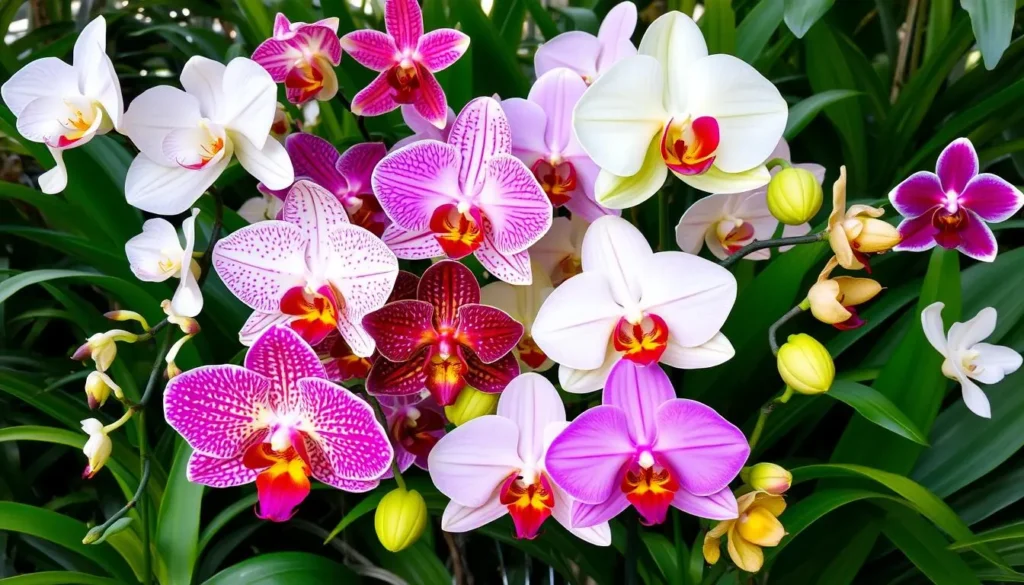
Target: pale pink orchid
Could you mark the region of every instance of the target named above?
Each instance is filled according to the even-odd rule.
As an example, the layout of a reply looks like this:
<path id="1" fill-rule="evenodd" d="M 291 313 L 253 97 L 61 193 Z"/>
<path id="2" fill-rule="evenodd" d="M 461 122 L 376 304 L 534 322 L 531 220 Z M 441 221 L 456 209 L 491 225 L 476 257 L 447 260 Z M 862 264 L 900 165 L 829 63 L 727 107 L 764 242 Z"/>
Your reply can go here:
<path id="1" fill-rule="evenodd" d="M 186 244 L 182 245 L 175 227 L 163 218 L 152 218 L 143 223 L 143 232 L 126 241 L 125 250 L 132 271 L 138 279 L 147 282 L 161 282 L 173 277 L 181 279 L 171 301 L 171 307 L 175 315 L 186 317 L 195 317 L 201 312 L 203 305 L 202 293 L 197 280 L 200 271 L 198 264 L 193 258 L 195 242 L 195 220 L 200 211 L 196 208 L 182 223 L 181 230 Z"/>
<path id="2" fill-rule="evenodd" d="M 535 72 L 538 78 L 556 68 L 562 67 L 570 69 L 588 85 L 592 83 L 615 64 L 623 58 L 636 55 L 637 50 L 630 40 L 637 23 L 637 8 L 633 2 L 628 1 L 620 3 L 610 10 L 602 22 L 597 37 L 581 31 L 571 31 L 560 34 L 538 48 L 534 57 Z"/>
<path id="3" fill-rule="evenodd" d="M 363 316 L 384 304 L 393 288 L 398 272 L 397 259 L 378 238 L 363 228 L 351 224 L 342 205 L 330 192 L 310 181 L 299 181 L 290 189 L 280 220 L 270 220 L 247 226 L 220 240 L 213 250 L 213 264 L 225 285 L 236 297 L 255 311 L 240 332 L 241 342 L 248 344 L 270 326 L 286 322 L 313 346 L 333 331 L 339 332 L 357 356 L 368 357 L 373 353 L 374 343 L 361 324 Z"/>
<path id="4" fill-rule="evenodd" d="M 449 532 L 467 532 L 509 514 L 514 522 L 517 539 L 534 539 L 545 521 L 550 516 L 582 540 L 601 546 L 608 546 L 612 540 L 608 523 L 597 523 L 585 528 L 574 527 L 571 522 L 573 500 L 554 482 L 545 467 L 545 451 L 550 440 L 567 425 L 565 410 L 557 390 L 539 374 L 528 373 L 519 376 L 509 384 L 499 399 L 496 414 L 476 418 L 456 428 L 437 443 L 428 458 L 431 479 L 440 491 L 451 499 L 442 516 L 442 529 Z"/>
<path id="5" fill-rule="evenodd" d="M 275 19 L 273 36 L 259 45 L 252 55 L 252 59 L 266 69 L 276 83 L 284 83 L 288 101 L 294 104 L 301 105 L 311 100 L 326 101 L 333 99 L 338 90 L 338 81 L 334 69 L 340 62 L 342 51 L 340 40 L 337 35 L 339 18 L 327 18 L 311 24 L 299 22 L 291 23 L 284 14 L 278 13 Z"/>
<path id="6" fill-rule="evenodd" d="M 176 376 L 169 382 L 164 395 L 165 420 L 195 449 L 186 467 L 189 481 L 213 487 L 231 487 L 256 482 L 259 498 L 258 517 L 274 521 L 287 521 L 310 491 L 309 475 L 332 487 L 356 493 L 372 490 L 389 467 L 394 453 L 385 430 L 378 422 L 370 405 L 349 391 L 328 381 L 323 366 L 311 348 L 291 329 L 277 325 L 265 331 L 246 353 L 244 367 L 232 365 L 201 366 Z"/>
<path id="7" fill-rule="evenodd" d="M 559 285 L 546 299 L 532 326 L 533 339 L 545 354 L 560 365 L 559 379 L 565 391 L 581 393 L 603 388 L 609 371 L 622 358 L 646 366 L 660 362 L 681 369 L 706 368 L 721 364 L 735 355 L 732 346 L 720 331 L 735 301 L 737 285 L 731 272 L 714 263 L 683 252 L 654 252 L 640 231 L 622 218 L 605 216 L 592 223 L 584 238 L 582 249 L 582 272 Z"/>
<path id="8" fill-rule="evenodd" d="M 571 218 L 561 217 L 554 218 L 552 225 L 548 232 L 535 244 L 529 249 L 531 257 L 548 275 L 553 285 L 557 286 L 567 279 L 578 274 L 582 271 L 582 245 L 586 231 L 591 224 L 577 215 Z"/>
<path id="9" fill-rule="evenodd" d="M 395 453 L 395 461 L 399 468 L 400 472 L 404 472 L 414 464 L 421 469 L 428 470 L 428 455 L 440 439 L 445 436 L 445 428 L 448 422 L 442 409 L 431 396 L 428 391 L 424 390 L 416 394 L 401 396 L 376 396 L 387 421 L 387 428 Z M 390 470 L 381 478 L 386 479 L 393 476 Z"/>
<path id="10" fill-rule="evenodd" d="M 699 517 L 717 520 L 732 519 L 738 517 L 738 505 L 729 485 L 737 476 L 749 456 L 750 448 L 742 432 L 709 407 L 698 402 L 677 398 L 667 375 L 658 365 L 642 366 L 623 359 L 612 369 L 602 396 L 602 405 L 585 411 L 552 441 L 546 455 L 546 467 L 555 483 L 576 500 L 571 515 L 572 527 L 585 527 L 607 522 L 632 504 L 646 526 L 663 523 L 670 506 Z"/>
<path id="11" fill-rule="evenodd" d="M 485 268 L 499 279 L 515 284 L 530 284 L 531 276 L 528 248 L 540 239 L 552 223 L 552 209 L 548 198 L 526 165 L 511 154 L 511 132 L 508 121 L 499 104 L 491 98 L 483 97 L 471 101 L 456 118 L 446 143 L 429 140 L 414 143 L 391 153 L 375 168 L 372 179 L 373 188 L 385 212 L 403 233 L 398 233 L 425 257 L 444 255 L 457 260 L 473 252 Z M 395 238 L 386 233 L 384 239 L 393 250 Z M 405 258 L 413 254 L 404 251 L 395 253 Z"/>
<path id="12" fill-rule="evenodd" d="M 403 119 L 407 127 L 412 130 L 413 134 L 398 141 L 393 145 L 392 150 L 396 150 L 412 143 L 424 140 L 434 140 L 446 143 L 455 119 L 455 112 L 448 106 L 444 126 L 439 128 L 419 114 L 414 106 L 402 105 L 401 110 Z"/>
<path id="13" fill-rule="evenodd" d="M 352 99 L 352 113 L 358 116 L 379 116 L 406 104 L 412 105 L 423 118 L 441 129 L 445 125 L 447 106 L 446 96 L 433 74 L 445 69 L 457 61 L 467 50 L 470 40 L 468 36 L 454 29 L 440 29 L 424 34 L 422 12 L 417 0 L 384 0 L 386 33 L 370 29 L 359 30 L 346 34 L 341 40 L 342 48 L 364 66 L 381 74 Z"/>

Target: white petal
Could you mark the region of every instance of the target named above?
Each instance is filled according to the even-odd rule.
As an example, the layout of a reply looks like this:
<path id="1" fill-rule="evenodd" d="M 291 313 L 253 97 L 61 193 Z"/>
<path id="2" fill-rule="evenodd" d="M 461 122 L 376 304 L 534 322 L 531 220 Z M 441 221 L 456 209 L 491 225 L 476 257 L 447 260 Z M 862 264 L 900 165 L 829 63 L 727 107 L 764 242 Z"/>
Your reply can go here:
<path id="1" fill-rule="evenodd" d="M 461 505 L 451 500 L 444 510 L 441 522 L 441 529 L 447 532 L 454 533 L 468 532 L 500 518 L 508 513 L 508 506 L 502 505 L 496 491 L 494 496 L 481 506 L 474 507 Z"/>
<path id="2" fill-rule="evenodd" d="M 175 215 L 188 209 L 215 181 L 227 166 L 229 160 L 227 156 L 201 169 L 188 169 L 178 166 L 166 166 L 153 162 L 144 154 L 140 154 L 133 161 L 126 176 L 125 185 L 125 193 L 128 203 L 144 211 L 162 215 Z"/>
<path id="3" fill-rule="evenodd" d="M 31 101 L 43 97 L 75 97 L 79 95 L 74 68 L 56 57 L 46 57 L 30 62 L 12 75 L 10 79 L 0 87 L 0 95 L 7 106 L 16 117 L 20 116 L 21 112 Z"/>
<path id="4" fill-rule="evenodd" d="M 611 368 L 621 359 L 621 354 L 615 350 L 609 339 L 607 344 L 604 360 L 598 368 L 588 370 L 571 368 L 566 366 L 560 366 L 558 373 L 559 383 L 566 392 L 581 394 L 601 390 L 604 386 Z"/>
<path id="5" fill-rule="evenodd" d="M 628 310 L 637 306 L 641 298 L 644 277 L 643 265 L 653 254 L 651 247 L 641 232 L 626 220 L 613 216 L 606 216 L 598 219 L 590 225 L 584 238 L 582 249 L 582 265 L 584 272 L 596 272 L 605 276 L 610 287 L 612 296 L 617 303 Z"/>
<path id="6" fill-rule="evenodd" d="M 114 127 L 119 127 L 124 110 L 123 100 L 120 85 L 110 59 L 106 53 L 106 25 L 103 16 L 98 16 L 83 29 L 76 41 L 74 48 L 73 65 L 77 75 L 79 89 L 83 95 L 100 102 L 108 114 Z"/>
<path id="7" fill-rule="evenodd" d="M 223 124 L 225 119 L 223 114 L 226 110 L 226 100 L 224 94 L 224 82 L 226 66 L 218 62 L 198 55 L 190 58 L 183 67 L 180 79 L 182 86 L 186 92 L 197 99 L 202 116 Z"/>
<path id="8" fill-rule="evenodd" d="M 640 268 L 644 271 L 642 309 L 659 316 L 666 321 L 671 336 L 683 347 L 694 347 L 708 342 L 719 332 L 729 314 L 736 298 L 737 284 L 734 276 L 726 269 L 708 260 L 680 252 L 661 252 L 650 257 Z"/>
<path id="9" fill-rule="evenodd" d="M 978 368 L 969 374 L 972 378 L 987 384 L 999 383 L 1005 376 L 1013 373 L 1020 368 L 1024 359 L 1019 353 L 1008 347 L 983 343 L 979 343 L 970 348 L 979 353 L 972 363 Z"/>
<path id="10" fill-rule="evenodd" d="M 186 218 L 182 224 L 182 230 L 186 243 L 181 262 L 181 267 L 179 275 L 180 283 L 172 299 L 172 308 L 175 313 L 187 317 L 195 317 L 201 312 L 203 305 L 202 294 L 196 278 L 191 269 L 192 259 L 195 243 L 195 219 L 199 212 L 199 208 L 194 208 L 190 217 Z"/>
<path id="11" fill-rule="evenodd" d="M 120 131 L 130 138 L 138 149 L 153 161 L 167 165 L 174 165 L 175 161 L 168 159 L 163 152 L 163 143 L 169 133 L 177 129 L 189 129 L 198 127 L 201 116 L 199 102 L 195 97 L 171 86 L 158 86 L 144 92 L 132 101 L 122 119 Z"/>
<path id="12" fill-rule="evenodd" d="M 684 347 L 677 342 L 674 336 L 670 335 L 666 349 L 660 361 L 675 368 L 682 369 L 702 369 L 717 366 L 731 359 L 735 354 L 734 348 L 723 334 L 718 333 L 708 341 L 698 346 L 692 347 Z"/>
<path id="13" fill-rule="evenodd" d="M 32 101 L 24 107 L 16 122 L 16 127 L 19 133 L 28 140 L 50 144 L 57 144 L 57 138 L 68 131 L 60 121 L 67 118 L 69 114 L 69 108 L 62 97 L 41 97 Z"/>
<path id="14" fill-rule="evenodd" d="M 682 181 L 699 190 L 711 193 L 738 193 L 755 189 L 767 185 L 772 177 L 766 167 L 761 166 L 739 173 L 727 173 L 713 165 L 708 171 L 700 175 L 675 175 Z"/>
<path id="15" fill-rule="evenodd" d="M 691 205 L 684 213 L 676 227 L 676 242 L 682 251 L 691 254 L 697 254 L 703 246 L 705 235 L 723 216 L 726 203 L 730 201 L 730 194 L 714 194 L 698 200 Z"/>
<path id="16" fill-rule="evenodd" d="M 540 240 L 529 249 L 531 258 L 542 267 L 547 274 L 552 275 L 559 266 L 561 262 L 576 252 L 571 240 L 571 226 L 570 219 L 563 217 L 555 217 L 550 228 Z"/>
<path id="17" fill-rule="evenodd" d="M 594 196 L 599 205 L 612 209 L 623 209 L 636 206 L 653 196 L 663 186 L 668 175 L 668 169 L 660 153 L 660 137 L 656 136 L 651 139 L 642 165 L 636 173 L 628 176 L 620 176 L 602 169 L 599 173 L 594 186 Z"/>
<path id="18" fill-rule="evenodd" d="M 68 178 L 65 164 L 63 160 L 63 150 L 48 147 L 49 150 L 55 161 L 55 166 L 41 175 L 38 179 L 41 192 L 48 194 L 55 194 L 63 191 L 66 187 Z"/>
<path id="19" fill-rule="evenodd" d="M 986 418 L 991 418 L 991 409 L 989 401 L 985 393 L 972 381 L 963 375 L 960 380 L 964 402 L 968 409 L 977 415 Z"/>
<path id="20" fill-rule="evenodd" d="M 947 350 L 947 340 L 941 315 L 944 305 L 942 302 L 936 302 L 923 309 L 921 313 L 922 327 L 927 340 L 943 357 L 948 357 Z"/>
<path id="21" fill-rule="evenodd" d="M 294 180 L 294 170 L 289 156 L 283 145 L 275 140 L 266 140 L 262 148 L 258 148 L 243 135 L 233 132 L 229 135 L 234 147 L 234 152 L 239 162 L 251 175 L 264 184 L 267 188 L 275 190 L 287 188 Z"/>
<path id="22" fill-rule="evenodd" d="M 290 223 L 278 220 L 271 220 L 247 226 L 234 232 L 218 241 L 213 252 L 213 265 L 224 284 L 241 301 L 257 311 L 275 314 L 280 308 L 280 301 L 289 289 L 308 284 L 304 254 L 307 243 L 301 230 Z"/>
<path id="23" fill-rule="evenodd" d="M 502 391 L 497 408 L 497 415 L 511 420 L 519 428 L 518 453 L 526 466 L 535 470 L 544 463 L 542 458 L 545 448 L 545 430 L 549 424 L 566 422 L 566 415 L 564 406 L 554 386 L 544 377 L 535 373 L 525 373 L 517 377 Z"/>
<path id="24" fill-rule="evenodd" d="M 216 120 L 233 131 L 243 135 L 258 148 L 263 148 L 268 138 L 276 110 L 277 102 L 277 88 L 270 75 L 262 66 L 247 58 L 235 58 L 227 65 L 223 78 L 224 109 L 222 113 L 223 119 Z"/>
<path id="25" fill-rule="evenodd" d="M 445 435 L 432 449 L 428 457 L 428 466 L 431 478 L 438 490 L 461 505 L 475 507 L 484 505 L 490 500 L 494 489 L 513 472 L 522 468 L 522 462 L 517 452 L 519 430 L 511 420 L 495 415 L 487 415 L 467 422 Z"/>
<path id="26" fill-rule="evenodd" d="M 950 352 L 968 349 L 988 338 L 995 330 L 997 319 L 997 311 L 991 307 L 986 307 L 979 311 L 975 317 L 964 323 L 954 323 L 949 330 L 948 337 Z"/>
<path id="27" fill-rule="evenodd" d="M 274 325 L 288 322 L 293 317 L 276 311 L 268 313 L 258 311 L 254 311 L 246 321 L 239 332 L 239 340 L 242 345 L 247 346 L 251 346 L 255 341 L 265 330 Z"/>
<path id="28" fill-rule="evenodd" d="M 175 275 L 174 270 L 167 270 L 159 266 L 169 260 L 179 260 L 184 258 L 185 254 L 174 226 L 166 220 L 161 218 L 154 218 L 146 221 L 143 225 L 143 231 L 129 240 L 125 245 L 125 252 L 133 272 L 140 280 L 150 282 L 158 282 L 163 281 Z"/>
<path id="29" fill-rule="evenodd" d="M 612 296 L 608 280 L 601 274 L 584 272 L 567 280 L 554 290 L 541 308 L 534 323 L 532 332 L 535 342 L 546 355 L 557 363 L 574 368 L 587 370 L 597 368 L 602 364 L 612 332 L 623 312 Z"/>
<path id="30" fill-rule="evenodd" d="M 657 59 L 666 80 L 664 91 L 664 106 L 672 114 L 682 114 L 688 110 L 688 94 L 696 89 L 687 86 L 687 78 L 691 68 L 700 60 L 709 54 L 701 31 L 689 16 L 674 10 L 656 19 L 647 30 L 639 46 L 639 53 Z"/>

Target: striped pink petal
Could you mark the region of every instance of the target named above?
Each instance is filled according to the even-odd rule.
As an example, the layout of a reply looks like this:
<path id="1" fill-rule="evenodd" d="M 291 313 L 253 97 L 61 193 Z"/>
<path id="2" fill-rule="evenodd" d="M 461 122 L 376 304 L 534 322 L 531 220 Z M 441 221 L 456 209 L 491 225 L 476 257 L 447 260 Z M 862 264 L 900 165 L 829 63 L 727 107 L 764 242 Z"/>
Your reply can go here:
<path id="1" fill-rule="evenodd" d="M 281 325 L 276 325 L 266 330 L 254 343 L 246 354 L 244 364 L 246 368 L 263 376 L 270 380 L 269 405 L 275 411 L 286 412 L 294 408 L 298 403 L 296 384 L 299 379 L 312 377 L 319 378 L 327 378 L 326 370 L 313 349 L 291 328 Z"/>
<path id="2" fill-rule="evenodd" d="M 341 294 L 344 300 L 346 316 L 359 322 L 364 315 L 384 305 L 393 288 L 398 272 L 398 261 L 394 254 L 381 240 L 365 229 L 351 224 L 335 226 L 327 238 L 324 276 Z"/>
<path id="3" fill-rule="evenodd" d="M 365 67 L 378 72 L 384 71 L 393 65 L 398 61 L 400 53 L 391 36 L 376 30 L 366 29 L 350 32 L 341 38 L 341 46 L 352 58 Z"/>
<path id="4" fill-rule="evenodd" d="M 250 347 L 260 335 L 267 329 L 273 325 L 287 322 L 293 317 L 279 312 L 266 313 L 258 311 L 254 311 L 246 321 L 239 332 L 239 339 L 242 344 Z"/>
<path id="5" fill-rule="evenodd" d="M 520 373 L 520 366 L 514 354 L 510 353 L 490 363 L 485 363 L 471 351 L 465 351 L 464 355 L 468 368 L 464 378 L 467 384 L 485 393 L 501 393 Z"/>
<path id="6" fill-rule="evenodd" d="M 444 251 L 431 231 L 427 230 L 415 231 L 407 231 L 396 224 L 392 223 L 384 231 L 382 239 L 399 259 L 410 260 L 428 259 L 445 256 Z"/>
<path id="7" fill-rule="evenodd" d="M 420 82 L 419 92 L 413 105 L 416 112 L 438 129 L 442 129 L 446 126 L 448 108 L 445 94 L 435 76 L 423 66 L 418 66 L 418 74 Z"/>
<path id="8" fill-rule="evenodd" d="M 401 51 L 416 49 L 419 40 L 423 33 L 423 22 L 422 13 L 417 0 L 385 0 L 385 24 L 388 34 L 393 37 L 397 48 Z"/>
<path id="9" fill-rule="evenodd" d="M 936 173 L 940 180 L 943 191 L 958 194 L 962 193 L 969 181 L 979 173 L 979 162 L 977 154 L 970 140 L 966 138 L 960 138 L 949 144 L 942 152 L 937 160 Z"/>
<path id="10" fill-rule="evenodd" d="M 478 304 L 466 304 L 458 307 L 458 323 L 456 335 L 460 342 L 471 349 L 484 363 L 494 362 L 511 351 L 521 339 L 524 330 L 523 325 L 501 310 L 494 307 Z"/>
<path id="11" fill-rule="evenodd" d="M 198 452 L 193 452 L 188 461 L 186 472 L 187 479 L 191 482 L 217 488 L 228 488 L 252 483 L 256 478 L 259 472 L 244 466 L 242 454 L 229 458 L 217 458 L 204 455 Z"/>
<path id="12" fill-rule="evenodd" d="M 529 252 L 525 250 L 512 254 L 504 254 L 496 249 L 491 234 L 485 229 L 483 245 L 476 250 L 474 254 L 484 268 L 497 278 L 505 282 L 516 285 L 530 285 L 532 281 L 532 272 Z"/>
<path id="13" fill-rule="evenodd" d="M 297 226 L 303 232 L 303 237 L 308 243 L 305 253 L 306 265 L 315 270 L 323 266 L 327 256 L 332 250 L 329 239 L 335 229 L 341 226 L 349 227 L 349 219 L 344 207 L 334 195 L 318 184 L 305 180 L 300 180 L 291 187 L 285 201 L 281 217 L 285 221 Z"/>
<path id="14" fill-rule="evenodd" d="M 352 111 L 353 115 L 370 117 L 382 115 L 398 108 L 399 104 L 394 100 L 392 88 L 387 79 L 387 71 L 380 74 L 366 87 L 355 95 L 352 101 Z"/>
<path id="15" fill-rule="evenodd" d="M 280 301 L 286 291 L 294 287 L 304 285 L 306 268 L 305 255 L 306 244 L 305 235 L 299 227 L 285 221 L 269 220 L 244 227 L 217 242 L 213 254 L 213 265 L 224 284 L 236 297 L 251 308 L 264 312 L 277 312 L 280 307 Z"/>
<path id="16" fill-rule="evenodd" d="M 385 359 L 398 362 L 409 360 L 422 347 L 433 340 L 435 335 L 432 323 L 433 307 L 430 303 L 414 300 L 404 300 L 390 303 L 366 315 L 362 321 L 363 326 L 376 343 L 377 349 Z"/>
<path id="17" fill-rule="evenodd" d="M 459 165 L 459 153 L 451 146 L 435 141 L 424 141 L 412 144 L 391 153 L 379 163 L 373 173 L 372 180 L 373 190 L 386 214 L 400 227 L 405 230 L 419 232 L 428 229 L 431 217 L 437 208 L 446 204 L 458 203 L 459 185 L 458 181 Z"/>
<path id="18" fill-rule="evenodd" d="M 252 55 L 252 59 L 267 71 L 275 83 L 283 82 L 298 60 L 303 58 L 302 52 L 295 40 L 280 40 L 272 38 L 266 40 L 258 46 Z"/>
<path id="19" fill-rule="evenodd" d="M 340 157 L 336 148 L 328 141 L 315 135 L 304 133 L 293 133 L 286 138 L 285 145 L 293 165 L 296 181 L 306 179 L 318 184 L 337 196 L 348 191 L 348 184 L 345 177 L 339 174 L 336 166 Z"/>
<path id="20" fill-rule="evenodd" d="M 279 12 L 276 14 L 273 29 L 273 35 L 278 38 L 282 37 L 289 36 L 291 32 L 291 23 L 285 14 Z"/>
<path id="21" fill-rule="evenodd" d="M 478 304 L 480 300 L 480 288 L 471 270 L 457 261 L 444 260 L 429 267 L 424 273 L 419 284 L 417 298 L 432 305 L 434 309 L 434 323 L 440 327 L 454 327 L 457 322 L 459 307 L 468 304 Z"/>
<path id="22" fill-rule="evenodd" d="M 306 441 L 310 460 L 312 475 L 321 482 L 332 487 L 351 493 L 364 493 L 375 489 L 380 483 L 378 479 L 368 480 L 354 480 L 341 477 L 332 469 L 325 455 L 315 443 L 308 439 Z"/>
<path id="23" fill-rule="evenodd" d="M 522 251 L 538 241 L 550 227 L 552 220 L 552 209 L 550 201 L 529 169 L 518 159 L 509 154 L 501 154 L 491 158 L 486 167 L 486 177 L 479 195 L 479 206 L 489 222 L 484 227 L 490 232 L 496 249 L 506 255 Z"/>
<path id="24" fill-rule="evenodd" d="M 297 38 L 299 42 L 309 53 L 323 55 L 334 66 L 339 65 L 342 53 L 341 43 L 336 31 L 327 26 L 319 24 L 312 24 L 301 27 L 297 33 Z"/>
<path id="25" fill-rule="evenodd" d="M 419 39 L 418 48 L 421 63 L 428 69 L 433 72 L 441 71 L 456 62 L 467 50 L 470 40 L 466 34 L 453 29 L 437 29 L 426 34 Z"/>
<path id="26" fill-rule="evenodd" d="M 458 179 L 463 192 L 469 194 L 477 193 L 482 186 L 487 172 L 487 162 L 498 154 L 511 154 L 511 131 L 506 118 L 497 101 L 488 97 L 480 97 L 469 102 L 457 116 L 447 140 L 459 153 L 461 160 Z"/>
<path id="27" fill-rule="evenodd" d="M 355 144 L 342 154 L 335 164 L 336 171 L 347 180 L 348 184 L 347 194 L 352 195 L 359 195 L 372 193 L 371 186 L 371 179 L 372 173 L 376 166 L 387 154 L 387 147 L 381 142 Z"/>

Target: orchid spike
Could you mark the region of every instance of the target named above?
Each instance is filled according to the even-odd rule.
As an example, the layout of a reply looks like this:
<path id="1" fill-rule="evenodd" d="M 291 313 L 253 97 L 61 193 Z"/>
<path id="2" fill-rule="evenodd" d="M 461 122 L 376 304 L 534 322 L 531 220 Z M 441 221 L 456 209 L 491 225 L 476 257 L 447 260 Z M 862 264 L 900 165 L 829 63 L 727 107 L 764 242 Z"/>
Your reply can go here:
<path id="1" fill-rule="evenodd" d="M 180 281 L 171 302 L 174 314 L 186 317 L 195 317 L 201 312 L 203 305 L 202 293 L 197 280 L 199 273 L 199 265 L 193 258 L 195 242 L 195 221 L 200 209 L 194 208 L 190 216 L 182 222 L 182 233 L 186 244 L 182 247 L 177 232 L 171 223 L 161 218 L 148 219 L 144 224 L 142 233 L 131 238 L 125 245 L 125 253 L 129 260 L 131 270 L 140 280 L 148 282 L 161 282 L 176 276 Z"/>
<path id="2" fill-rule="evenodd" d="M 377 398 L 387 421 L 387 428 L 395 453 L 395 461 L 402 473 L 414 464 L 421 469 L 428 470 L 428 455 L 440 439 L 445 436 L 445 427 L 448 423 L 443 410 L 430 395 L 428 391 L 424 390 L 416 394 L 401 396 L 381 396 Z M 386 479 L 392 476 L 390 469 L 382 478 Z"/>
<path id="3" fill-rule="evenodd" d="M 560 34 L 540 46 L 534 56 L 535 72 L 538 78 L 556 68 L 564 67 L 572 71 L 584 81 L 587 85 L 591 84 L 618 62 L 626 57 L 635 56 L 637 51 L 631 40 L 637 21 L 637 9 L 635 3 L 627 1 L 620 3 L 610 10 L 602 22 L 597 37 L 581 31 L 571 31 Z"/>
<path id="4" fill-rule="evenodd" d="M 311 100 L 330 101 L 338 92 L 338 81 L 334 68 L 340 64 L 342 49 L 337 33 L 339 18 L 329 18 L 310 24 L 299 22 L 291 23 L 284 14 L 278 13 L 275 19 L 273 36 L 259 45 L 252 55 L 252 59 L 268 71 L 275 83 L 284 83 L 288 101 L 294 104 L 301 105 Z"/>

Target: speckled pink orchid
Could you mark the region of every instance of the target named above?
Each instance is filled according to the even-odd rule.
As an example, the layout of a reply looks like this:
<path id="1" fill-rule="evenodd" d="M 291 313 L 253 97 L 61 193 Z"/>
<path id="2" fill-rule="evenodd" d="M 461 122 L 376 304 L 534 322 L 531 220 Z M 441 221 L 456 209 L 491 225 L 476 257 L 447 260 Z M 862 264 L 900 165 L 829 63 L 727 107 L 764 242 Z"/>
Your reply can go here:
<path id="1" fill-rule="evenodd" d="M 189 481 L 213 487 L 230 487 L 256 482 L 259 498 L 257 516 L 274 521 L 287 521 L 310 491 L 309 475 L 324 483 L 345 491 L 364 492 L 374 488 L 389 466 L 394 453 L 384 428 L 377 421 L 370 405 L 347 390 L 326 380 L 326 373 L 315 353 L 293 330 L 278 325 L 263 332 L 246 354 L 244 366 L 220 365 L 197 367 L 171 379 L 164 396 L 165 419 L 195 449 L 186 467 Z"/>
<path id="2" fill-rule="evenodd" d="M 920 171 L 907 178 L 890 192 L 889 198 L 896 210 L 905 217 L 898 228 L 902 240 L 893 249 L 897 251 L 924 251 L 932 248 L 937 244 L 948 249 L 956 249 L 974 259 L 990 262 L 996 258 L 998 248 L 996 240 L 987 223 L 998 223 L 1009 219 L 1024 206 L 1024 194 L 1005 180 L 993 174 L 979 172 L 979 160 L 973 145 L 968 138 L 960 138 L 948 145 L 939 156 L 935 172 Z"/>
<path id="3" fill-rule="evenodd" d="M 352 113 L 362 116 L 379 116 L 406 104 L 412 105 L 420 115 L 438 128 L 444 128 L 447 109 L 446 96 L 433 74 L 454 64 L 467 50 L 470 40 L 468 36 L 454 29 L 440 29 L 424 34 L 422 12 L 417 0 L 384 0 L 386 34 L 372 29 L 359 30 L 346 34 L 341 40 L 342 48 L 362 65 L 381 74 L 352 99 Z"/>
<path id="4" fill-rule="evenodd" d="M 332 331 L 338 331 L 356 355 L 367 357 L 373 354 L 374 344 L 361 325 L 362 317 L 384 304 L 394 285 L 398 270 L 397 258 L 378 238 L 363 228 L 351 224 L 341 203 L 327 190 L 310 181 L 299 181 L 290 189 L 280 220 L 268 220 L 242 228 L 219 241 L 213 251 L 213 264 L 224 283 L 236 297 L 255 311 L 239 333 L 242 343 L 249 343 L 266 328 L 277 323 L 287 323 L 312 345 L 319 343 Z"/>
<path id="5" fill-rule="evenodd" d="M 411 144 L 388 155 L 375 169 L 372 179 L 373 188 L 385 212 L 426 257 L 444 255 L 457 260 L 473 252 L 484 267 L 499 279 L 514 284 L 530 284 L 531 276 L 528 248 L 542 237 L 551 225 L 553 208 L 530 169 L 511 153 L 511 132 L 508 121 L 499 104 L 493 98 L 483 97 L 471 101 L 456 118 L 446 143 L 429 140 Z M 428 235 L 435 241 L 431 246 Z"/>
<path id="6" fill-rule="evenodd" d="M 252 55 L 252 59 L 268 71 L 275 83 L 285 83 L 287 101 L 301 106 L 311 100 L 326 101 L 334 98 L 338 90 L 338 82 L 334 67 L 340 64 L 342 52 L 340 40 L 337 35 L 339 18 L 324 19 L 311 24 L 299 22 L 291 23 L 284 14 L 278 13 L 274 22 L 273 36 L 259 45 Z"/>
<path id="7" fill-rule="evenodd" d="M 538 78 L 555 68 L 564 67 L 574 71 L 588 86 L 621 59 L 638 54 L 637 50 L 630 40 L 637 23 L 637 9 L 633 2 L 627 1 L 619 4 L 610 10 L 602 22 L 597 36 L 580 31 L 570 31 L 559 35 L 537 48 L 534 60 L 536 74 Z"/>
<path id="8" fill-rule="evenodd" d="M 387 420 L 387 428 L 395 453 L 395 461 L 402 473 L 414 464 L 421 469 L 428 470 L 428 455 L 437 443 L 445 434 L 445 428 L 448 422 L 442 409 L 425 389 L 419 393 L 403 396 L 382 396 L 376 397 Z M 383 476 L 383 479 L 391 478 L 392 474 L 390 470 Z"/>
<path id="9" fill-rule="evenodd" d="M 670 506 L 700 517 L 718 520 L 732 519 L 738 516 L 738 505 L 729 487 L 746 461 L 750 450 L 746 438 L 740 430 L 709 407 L 694 401 L 677 398 L 667 375 L 658 365 L 642 366 L 623 359 L 610 372 L 601 405 L 584 412 L 553 440 L 546 454 L 546 469 L 556 484 L 577 501 L 573 506 L 571 521 L 572 527 L 587 527 L 608 521 L 631 505 L 635 507 L 645 525 L 662 524 Z"/>

